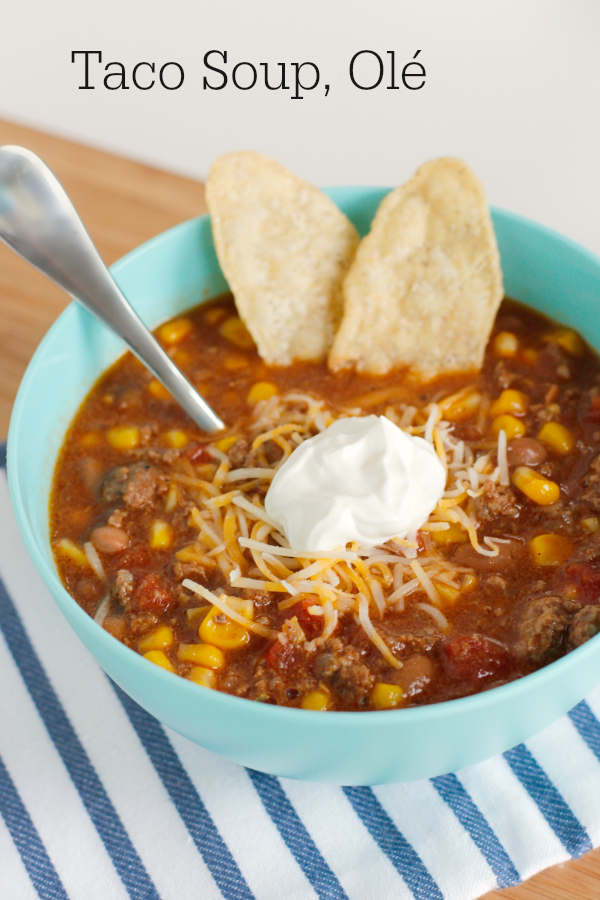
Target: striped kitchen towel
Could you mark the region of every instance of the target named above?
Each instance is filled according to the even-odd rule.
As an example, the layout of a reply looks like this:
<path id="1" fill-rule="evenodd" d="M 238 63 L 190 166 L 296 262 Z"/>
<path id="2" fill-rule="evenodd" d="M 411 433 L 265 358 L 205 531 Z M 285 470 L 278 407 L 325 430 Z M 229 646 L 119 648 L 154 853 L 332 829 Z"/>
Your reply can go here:
<path id="1" fill-rule="evenodd" d="M 370 788 L 342 788 L 274 778 L 221 759 L 160 725 L 109 680 L 65 623 L 24 549 L 9 505 L 4 448 L 0 448 L 0 896 L 4 900 L 127 900 L 282 900 L 396 900 L 468 900 L 494 888 L 516 884 L 544 867 L 581 855 L 600 842 L 600 689 L 540 735 L 494 759 L 453 774 L 421 782 Z"/>

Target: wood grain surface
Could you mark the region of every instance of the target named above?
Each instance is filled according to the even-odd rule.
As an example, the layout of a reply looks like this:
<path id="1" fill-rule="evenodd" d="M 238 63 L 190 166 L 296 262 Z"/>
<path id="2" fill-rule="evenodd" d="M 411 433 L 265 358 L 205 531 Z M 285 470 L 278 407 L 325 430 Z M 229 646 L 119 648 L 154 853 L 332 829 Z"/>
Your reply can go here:
<path id="1" fill-rule="evenodd" d="M 206 211 L 203 188 L 200 183 L 14 124 L 0 120 L 0 145 L 18 144 L 33 150 L 45 160 L 65 187 L 105 261 L 110 264 L 142 242 L 176 224 Z M 37 345 L 52 323 L 69 301 L 68 297 L 45 278 L 0 243 L 0 441 L 6 437 L 11 409 L 21 377 Z M 518 887 L 486 894 L 484 900 L 600 900 L 600 849 L 591 852 L 580 860 L 546 870 Z"/>
<path id="2" fill-rule="evenodd" d="M 0 145 L 13 144 L 25 146 L 43 158 L 66 189 L 104 260 L 110 264 L 141 243 L 180 222 L 206 212 L 203 187 L 201 183 L 0 120 Z M 0 242 L 0 441 L 6 438 L 12 405 L 21 379 L 33 352 L 52 323 L 70 300 L 68 296 Z"/>

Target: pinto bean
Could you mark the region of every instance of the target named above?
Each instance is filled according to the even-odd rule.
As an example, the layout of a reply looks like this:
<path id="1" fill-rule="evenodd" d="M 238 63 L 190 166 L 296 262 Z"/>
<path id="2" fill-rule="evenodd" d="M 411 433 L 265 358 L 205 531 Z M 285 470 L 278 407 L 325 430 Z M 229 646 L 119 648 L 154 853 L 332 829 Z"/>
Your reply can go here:
<path id="1" fill-rule="evenodd" d="M 90 539 L 94 546 L 101 552 L 110 554 L 120 552 L 126 549 L 129 544 L 129 536 L 124 530 L 110 525 L 97 527 L 91 532 Z"/>
<path id="2" fill-rule="evenodd" d="M 471 566 L 479 572 L 490 573 L 507 571 L 517 563 L 525 552 L 525 547 L 522 541 L 511 540 L 507 543 L 498 543 L 498 555 L 492 557 L 483 555 L 477 552 L 470 543 L 461 545 L 454 554 L 454 562 L 462 566 Z"/>
<path id="3" fill-rule="evenodd" d="M 543 445 L 534 438 L 523 437 L 508 442 L 507 449 L 507 458 L 508 462 L 511 467 L 526 466 L 534 466 L 539 465 L 545 462 L 547 458 L 547 452 Z"/>
<path id="4" fill-rule="evenodd" d="M 403 661 L 403 668 L 398 671 L 397 681 L 404 691 L 407 696 L 411 698 L 423 692 L 431 682 L 435 673 L 434 665 L 428 657 L 420 654 L 416 654 Z"/>

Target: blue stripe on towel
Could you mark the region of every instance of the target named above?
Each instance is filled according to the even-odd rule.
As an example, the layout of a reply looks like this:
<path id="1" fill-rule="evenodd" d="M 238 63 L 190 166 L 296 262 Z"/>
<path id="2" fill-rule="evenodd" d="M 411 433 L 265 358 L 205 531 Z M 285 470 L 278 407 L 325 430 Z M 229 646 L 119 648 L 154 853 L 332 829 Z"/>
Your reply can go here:
<path id="1" fill-rule="evenodd" d="M 1 758 L 0 759 L 0 812 L 22 860 L 31 881 L 41 900 L 68 900 L 64 887 L 49 857 L 42 841 L 31 819 Z"/>
<path id="2" fill-rule="evenodd" d="M 276 777 L 251 769 L 246 769 L 260 798 L 286 844 L 308 880 L 321 900 L 349 900 L 337 878 L 321 854 L 288 798 Z"/>
<path id="3" fill-rule="evenodd" d="M 562 796 L 524 744 L 519 745 L 503 754 L 513 772 L 528 792 L 539 808 L 543 816 L 572 857 L 577 858 L 592 849 L 592 843 L 587 833 Z"/>
<path id="4" fill-rule="evenodd" d="M 462 784 L 454 774 L 449 774 L 431 779 L 432 783 L 440 795 L 452 810 L 459 822 L 469 834 L 476 845 L 485 857 L 496 877 L 499 889 L 519 883 L 520 877 L 512 861 L 500 842 L 495 833 Z"/>
<path id="5" fill-rule="evenodd" d="M 372 838 L 386 855 L 399 873 L 417 900 L 443 900 L 442 893 L 421 859 L 412 846 L 399 831 L 370 788 L 360 787 L 344 787 L 343 790 L 357 814 L 370 833 Z"/>
<path id="6" fill-rule="evenodd" d="M 600 761 L 600 723 L 588 705 L 586 701 L 580 701 L 568 714 L 575 727 L 588 746 Z"/>
<path id="7" fill-rule="evenodd" d="M 16 610 L 1 580 L 0 583 L 0 626 L 17 666 L 41 717 L 94 825 L 105 846 L 108 853 L 132 900 L 159 900 L 159 896 L 122 823 L 66 714 L 28 637 Z"/>
<path id="8" fill-rule="evenodd" d="M 182 819 L 213 878 L 226 900 L 253 900 L 254 896 L 250 890 L 235 860 L 227 847 L 186 771 L 158 721 L 135 702 L 112 681 L 110 682 L 121 702 L 129 719 L 177 810 Z"/>
<path id="9" fill-rule="evenodd" d="M 7 445 L 5 441 L 0 444 L 0 469 L 6 469 L 6 461 Z"/>

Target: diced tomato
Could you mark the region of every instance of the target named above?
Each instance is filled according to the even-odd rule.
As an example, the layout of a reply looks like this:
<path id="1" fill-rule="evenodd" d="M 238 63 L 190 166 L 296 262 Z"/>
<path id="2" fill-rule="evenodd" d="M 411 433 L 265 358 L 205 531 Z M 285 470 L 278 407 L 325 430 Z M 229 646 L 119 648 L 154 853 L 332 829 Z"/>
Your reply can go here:
<path id="1" fill-rule="evenodd" d="M 284 644 L 278 638 L 270 646 L 266 652 L 265 657 L 265 661 L 270 668 L 282 674 L 289 673 L 298 667 L 306 657 L 306 653 L 302 647 L 289 641 Z"/>
<path id="2" fill-rule="evenodd" d="M 151 563 L 149 547 L 146 543 L 139 543 L 131 546 L 120 554 L 118 561 L 118 568 L 123 569 L 148 568 Z"/>
<path id="3" fill-rule="evenodd" d="M 173 600 L 171 590 L 164 578 L 158 574 L 152 573 L 145 576 L 135 591 L 134 598 L 134 604 L 138 609 L 147 610 L 157 613 L 166 611 L 172 603 Z"/>
<path id="4" fill-rule="evenodd" d="M 319 634 L 322 630 L 323 624 L 323 620 L 322 616 L 313 616 L 308 611 L 309 606 L 319 605 L 317 597 L 311 597 L 309 598 L 304 598 L 286 611 L 286 619 L 296 616 L 300 625 L 304 632 L 307 640 L 311 640 Z"/>
<path id="5" fill-rule="evenodd" d="M 568 576 L 578 587 L 580 591 L 580 595 L 577 599 L 584 605 L 597 605 L 600 601 L 600 563 L 576 562 L 569 565 L 566 570 Z"/>
<path id="6" fill-rule="evenodd" d="M 446 643 L 442 647 L 446 668 L 452 677 L 462 680 L 479 681 L 485 679 L 500 678 L 505 674 L 509 666 L 509 652 L 504 645 L 490 638 L 474 634 L 456 638 Z"/>
<path id="7" fill-rule="evenodd" d="M 209 462 L 213 461 L 213 457 L 209 453 L 205 445 L 195 442 L 188 445 L 183 451 L 183 455 L 189 459 L 192 463 L 197 464 Z"/>

